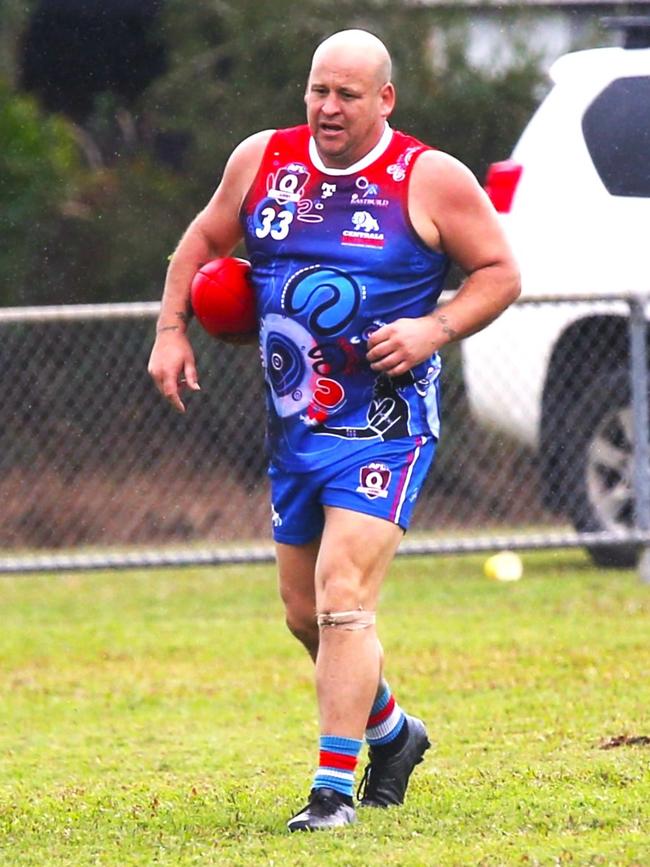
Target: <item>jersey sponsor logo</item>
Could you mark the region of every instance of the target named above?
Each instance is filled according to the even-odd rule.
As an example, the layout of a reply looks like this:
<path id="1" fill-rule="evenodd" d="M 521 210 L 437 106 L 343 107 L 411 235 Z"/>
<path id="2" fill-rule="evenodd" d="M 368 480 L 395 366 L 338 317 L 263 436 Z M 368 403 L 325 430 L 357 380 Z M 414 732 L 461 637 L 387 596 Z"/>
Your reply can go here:
<path id="1" fill-rule="evenodd" d="M 400 182 L 404 180 L 406 176 L 406 171 L 415 153 L 420 150 L 420 146 L 413 146 L 408 148 L 401 154 L 399 156 L 395 163 L 388 166 L 386 170 L 389 175 L 393 177 L 396 182 Z"/>
<path id="2" fill-rule="evenodd" d="M 351 218 L 354 229 L 350 230 L 344 230 L 341 235 L 341 243 L 344 245 L 383 248 L 384 244 L 384 235 L 380 230 L 379 222 L 369 211 L 355 211 Z"/>
<path id="3" fill-rule="evenodd" d="M 332 196 L 336 191 L 336 184 L 329 183 L 324 181 L 321 186 L 321 198 L 326 199 Z"/>
<path id="4" fill-rule="evenodd" d="M 390 204 L 389 200 L 380 196 L 380 187 L 378 184 L 369 182 L 363 175 L 356 179 L 355 185 L 360 192 L 351 193 L 350 204 L 357 206 L 386 207 Z"/>
<path id="5" fill-rule="evenodd" d="M 389 199 L 381 197 L 380 192 L 380 186 L 375 183 L 371 183 L 363 175 L 356 179 L 355 185 L 359 191 L 351 194 L 350 200 L 350 204 L 359 207 L 388 207 L 390 203 Z"/>
<path id="6" fill-rule="evenodd" d="M 367 211 L 356 211 L 352 216 L 352 220 L 355 230 L 367 232 L 379 232 L 379 222 Z"/>
<path id="7" fill-rule="evenodd" d="M 267 176 L 267 196 L 281 205 L 290 202 L 296 203 L 300 201 L 310 176 L 308 169 L 301 163 L 290 163 Z"/>
<path id="8" fill-rule="evenodd" d="M 391 200 L 384 198 L 369 197 L 367 194 L 360 195 L 356 193 L 352 193 L 350 200 L 350 204 L 356 207 L 375 207 L 384 208 L 389 206 Z"/>
<path id="9" fill-rule="evenodd" d="M 359 480 L 359 484 L 355 491 L 365 494 L 370 499 L 383 498 L 387 498 L 388 494 L 388 489 L 391 478 L 391 471 L 385 464 L 378 462 L 374 462 L 360 468 Z"/>

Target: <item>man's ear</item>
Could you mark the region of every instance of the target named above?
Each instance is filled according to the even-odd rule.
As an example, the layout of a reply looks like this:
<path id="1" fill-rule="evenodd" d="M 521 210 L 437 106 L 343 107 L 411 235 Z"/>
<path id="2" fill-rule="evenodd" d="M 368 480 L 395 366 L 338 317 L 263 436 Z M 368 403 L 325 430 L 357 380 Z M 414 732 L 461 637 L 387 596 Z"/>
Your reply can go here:
<path id="1" fill-rule="evenodd" d="M 396 94 L 394 86 L 392 82 L 388 82 L 380 89 L 381 114 L 384 119 L 389 117 L 395 107 L 396 99 Z"/>

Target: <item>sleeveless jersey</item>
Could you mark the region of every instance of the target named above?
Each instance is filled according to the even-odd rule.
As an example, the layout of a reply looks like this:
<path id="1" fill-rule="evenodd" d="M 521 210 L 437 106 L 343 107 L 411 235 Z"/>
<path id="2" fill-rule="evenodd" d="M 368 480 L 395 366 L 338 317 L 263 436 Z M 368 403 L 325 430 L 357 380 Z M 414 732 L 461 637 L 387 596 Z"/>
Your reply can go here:
<path id="1" fill-rule="evenodd" d="M 367 156 L 348 169 L 330 169 L 322 165 L 307 125 L 275 132 L 268 143 L 259 170 L 242 207 L 241 218 L 260 320 L 260 348 L 267 392 L 268 442 L 272 463 L 288 470 L 303 471 L 318 468 L 348 456 L 352 449 L 410 435 L 439 436 L 438 384 L 441 364 L 437 354 L 396 380 L 373 372 L 366 358 L 367 340 L 372 331 L 401 317 L 420 317 L 434 310 L 448 267 L 448 257 L 428 248 L 415 232 L 409 220 L 407 204 L 409 178 L 417 157 L 428 148 L 417 140 L 387 126 L 381 141 Z"/>

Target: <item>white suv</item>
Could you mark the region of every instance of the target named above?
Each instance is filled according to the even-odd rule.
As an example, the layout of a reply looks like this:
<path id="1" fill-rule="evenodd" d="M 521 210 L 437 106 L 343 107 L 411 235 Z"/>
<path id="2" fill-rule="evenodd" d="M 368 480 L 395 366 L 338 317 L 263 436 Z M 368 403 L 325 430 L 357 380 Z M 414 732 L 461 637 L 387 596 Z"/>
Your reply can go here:
<path id="1" fill-rule="evenodd" d="M 463 343 L 463 366 L 470 407 L 480 422 L 533 448 L 538 453 L 545 505 L 568 514 L 577 530 L 615 530 L 632 526 L 634 519 L 631 479 L 631 416 L 629 396 L 628 305 L 608 298 L 620 292 L 650 292 L 650 48 L 603 48 L 563 55 L 551 68 L 552 89 L 528 125 L 509 160 L 491 166 L 485 185 L 502 221 L 522 271 L 522 297 L 530 299 L 552 294 L 576 300 L 571 304 L 523 304 L 510 309 L 491 326 Z M 593 548 L 592 555 L 598 563 L 632 565 L 636 557 L 635 548 Z"/>

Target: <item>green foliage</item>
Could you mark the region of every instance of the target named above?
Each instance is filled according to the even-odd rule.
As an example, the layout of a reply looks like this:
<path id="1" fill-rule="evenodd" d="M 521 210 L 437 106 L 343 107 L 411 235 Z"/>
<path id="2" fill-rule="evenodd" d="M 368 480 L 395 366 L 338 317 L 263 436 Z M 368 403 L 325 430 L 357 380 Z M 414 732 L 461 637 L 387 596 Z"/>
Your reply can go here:
<path id="1" fill-rule="evenodd" d="M 55 116 L 45 116 L 31 99 L 11 92 L 6 83 L 0 81 L 0 212 L 2 216 L 3 242 L 0 248 L 0 296 L 5 303 L 20 303 L 28 290 L 31 261 L 42 254 L 48 225 L 58 220 L 62 209 L 74 190 L 79 170 L 78 152 L 71 129 L 65 121 Z"/>
<path id="2" fill-rule="evenodd" d="M 28 22 L 29 18 L 36 4 L 36 0 L 0 0 L 0 79 L 14 83 L 17 77 L 18 60 L 17 55 L 21 46 L 21 41 L 20 37 Z"/>
<path id="3" fill-rule="evenodd" d="M 469 166 L 481 181 L 490 162 L 508 157 L 514 144 L 530 118 L 539 101 L 538 95 L 543 77 L 536 58 L 531 53 L 522 53 L 517 61 L 503 70 L 491 72 L 471 66 L 466 53 L 467 25 L 457 28 L 450 24 L 448 29 L 439 26 L 439 30 L 446 34 L 446 49 L 444 58 L 437 58 L 428 41 L 420 39 L 420 55 L 414 61 L 408 51 L 400 63 L 399 51 L 396 60 L 400 97 L 394 119 L 397 124 L 410 130 L 427 142 L 452 154 Z M 412 44 L 417 44 L 417 35 L 414 31 Z"/>
<path id="4" fill-rule="evenodd" d="M 193 132 L 192 167 L 196 195 L 206 197 L 213 187 L 232 148 L 246 136 L 261 129 L 304 123 L 303 96 L 311 55 L 318 42 L 339 28 L 365 27 L 384 39 L 393 56 L 398 93 L 394 124 L 457 156 L 481 176 L 488 162 L 507 156 L 538 101 L 537 92 L 542 76 L 535 56 L 522 52 L 519 62 L 497 74 L 473 68 L 466 57 L 467 32 L 472 23 L 458 24 L 456 17 L 425 8 L 370 2 L 313 2 L 299 5 L 286 0 L 265 8 L 262 28 L 258 8 L 248 3 L 215 5 L 208 3 L 196 4 L 191 11 L 182 0 L 169 0 L 161 31 L 172 47 L 169 73 L 153 84 L 143 102 L 150 121 L 160 129 Z M 435 29 L 450 36 L 444 64 L 432 53 L 431 34 Z"/>
<path id="5" fill-rule="evenodd" d="M 114 94 L 101 94 L 93 113 L 75 133 L 78 155 L 87 165 L 80 172 L 71 149 L 71 128 L 60 119 L 40 117 L 31 103 L 5 89 L 0 98 L 14 107 L 0 118 L 0 142 L 13 135 L 11 183 L 0 196 L 3 219 L 13 228 L 0 260 L 0 299 L 6 303 L 46 303 L 159 298 L 168 256 L 187 223 L 212 194 L 234 145 L 259 129 L 296 124 L 304 121 L 303 95 L 312 50 L 322 38 L 341 28 L 365 27 L 384 39 L 394 55 L 399 98 L 393 124 L 461 158 L 481 177 L 489 161 L 506 157 L 534 106 L 540 77 L 534 58 L 523 54 L 520 63 L 498 74 L 473 69 L 466 56 L 467 21 L 429 7 L 370 0 L 313 0 L 300 4 L 287 0 L 261 6 L 254 1 L 166 0 L 158 24 L 158 36 L 167 48 L 168 67 L 134 105 L 122 103 Z M 26 22 L 25 8 L 12 0 L 5 0 L 14 31 Z M 445 57 L 432 56 L 431 33 L 447 33 Z M 18 130 L 10 124 L 17 111 L 27 116 Z M 0 60 L 8 69 L 10 53 L 0 45 Z"/>
<path id="6" fill-rule="evenodd" d="M 149 88 L 141 103 L 149 123 L 163 131 L 187 131 L 193 136 L 188 162 L 188 185 L 196 204 L 204 201 L 216 184 L 231 151 L 239 141 L 258 130 L 302 123 L 305 117 L 303 98 L 311 55 L 317 43 L 334 30 L 359 22 L 363 2 L 355 4 L 347 0 L 334 4 L 317 0 L 302 5 L 288 0 L 266 5 L 262 15 L 258 4 L 250 2 L 214 4 L 205 0 L 190 7 L 182 0 L 168 0 L 161 24 L 161 34 L 170 48 L 169 71 Z"/>
<path id="7" fill-rule="evenodd" d="M 580 552 L 524 554 L 525 576 L 518 584 L 498 584 L 482 577 L 482 557 L 400 559 L 383 589 L 380 623 L 389 679 L 401 704 L 426 719 L 434 745 L 415 773 L 404 808 L 365 812 L 353 828 L 316 835 L 288 835 L 283 823 L 303 802 L 317 755 L 317 722 L 310 661 L 285 628 L 271 566 L 1 577 L 3 626 L 0 636 L 0 860 L 4 865 L 124 867 L 128 865 L 351 865 L 529 867 L 640 867 L 647 864 L 650 811 L 650 747 L 631 738 L 648 736 L 650 598 L 635 574 L 595 570 Z"/>

